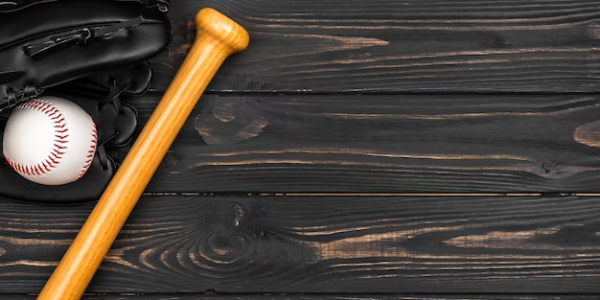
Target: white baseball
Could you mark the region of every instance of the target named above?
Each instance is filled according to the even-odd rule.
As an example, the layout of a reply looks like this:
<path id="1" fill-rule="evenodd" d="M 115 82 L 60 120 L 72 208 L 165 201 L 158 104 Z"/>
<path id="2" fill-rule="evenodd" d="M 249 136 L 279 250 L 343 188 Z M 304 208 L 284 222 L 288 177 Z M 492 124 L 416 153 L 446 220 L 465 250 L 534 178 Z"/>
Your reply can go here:
<path id="1" fill-rule="evenodd" d="M 86 173 L 92 163 L 96 149 L 98 136 L 95 123 L 88 113 L 73 102 L 57 97 L 45 96 L 23 102 L 16 107 L 8 119 L 4 133 L 3 142 L 3 152 L 6 159 L 13 169 L 26 179 L 44 185 L 62 185 L 76 181 Z"/>

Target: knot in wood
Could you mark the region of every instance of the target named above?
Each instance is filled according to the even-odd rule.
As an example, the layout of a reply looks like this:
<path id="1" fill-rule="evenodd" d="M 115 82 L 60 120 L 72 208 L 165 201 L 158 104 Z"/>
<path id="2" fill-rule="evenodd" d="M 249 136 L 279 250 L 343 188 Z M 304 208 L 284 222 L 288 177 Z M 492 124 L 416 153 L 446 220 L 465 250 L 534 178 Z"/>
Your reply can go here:
<path id="1" fill-rule="evenodd" d="M 257 136 L 261 133 L 268 123 L 267 119 L 260 115 L 259 111 L 252 108 L 251 103 L 238 98 L 211 98 L 207 101 L 200 114 L 195 118 L 195 128 L 207 144 L 234 144 Z"/>
<path id="2" fill-rule="evenodd" d="M 556 166 L 557 165 L 549 161 L 543 161 L 541 165 L 541 166 L 543 170 L 546 174 L 552 172 L 555 168 Z"/>

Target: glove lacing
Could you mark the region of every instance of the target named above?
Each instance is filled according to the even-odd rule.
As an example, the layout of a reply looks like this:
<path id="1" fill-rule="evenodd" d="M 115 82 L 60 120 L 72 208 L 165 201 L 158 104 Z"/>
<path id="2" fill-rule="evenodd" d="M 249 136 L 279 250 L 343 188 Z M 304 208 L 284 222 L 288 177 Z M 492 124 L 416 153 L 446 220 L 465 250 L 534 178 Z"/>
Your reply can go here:
<path id="1" fill-rule="evenodd" d="M 112 104 L 120 116 L 123 113 L 121 100 L 120 95 L 134 85 L 128 80 L 118 80 L 114 77 L 110 76 L 108 84 L 110 91 L 103 99 L 98 102 L 97 106 L 98 110 L 102 110 L 106 105 Z M 108 170 L 108 156 L 104 144 L 109 141 L 119 136 L 120 132 L 117 130 L 113 136 L 107 138 L 105 143 L 97 146 L 97 155 L 99 159 L 101 166 L 103 170 Z"/>
<path id="2" fill-rule="evenodd" d="M 39 44 L 27 46 L 23 49 L 26 54 L 31 57 L 40 57 L 77 45 L 82 45 L 89 44 L 95 41 L 106 39 L 109 39 L 121 32 L 124 32 L 145 22 L 144 17 L 140 16 L 139 17 L 98 29 L 90 28 L 83 28 L 74 33 L 70 33 L 63 36 L 57 36 Z"/>
<path id="3" fill-rule="evenodd" d="M 15 106 L 21 102 L 27 100 L 25 99 L 30 99 L 36 97 L 43 92 L 43 89 L 30 86 L 25 86 L 24 88 L 18 91 L 13 91 L 15 90 L 10 89 L 6 91 L 5 95 L 0 95 L 0 113 L 4 110 Z"/>

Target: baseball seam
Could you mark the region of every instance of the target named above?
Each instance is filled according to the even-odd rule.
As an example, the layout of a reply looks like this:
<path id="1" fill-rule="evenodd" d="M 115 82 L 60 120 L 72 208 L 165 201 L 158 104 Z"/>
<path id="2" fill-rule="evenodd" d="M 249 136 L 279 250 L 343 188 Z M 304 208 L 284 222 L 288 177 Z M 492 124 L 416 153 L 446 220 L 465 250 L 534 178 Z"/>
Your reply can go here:
<path id="1" fill-rule="evenodd" d="M 15 110 L 29 109 L 41 112 L 48 116 L 53 123 L 55 138 L 52 149 L 46 159 L 34 165 L 24 165 L 13 161 L 4 150 L 4 155 L 6 160 L 11 167 L 21 173 L 28 175 L 43 175 L 52 171 L 52 169 L 56 168 L 65 153 L 64 151 L 67 147 L 69 134 L 66 122 L 64 117 L 58 109 L 46 101 L 38 99 L 31 99 L 15 107 Z M 98 135 L 95 123 L 92 120 L 93 128 L 91 143 L 88 153 L 87 159 L 79 174 L 75 180 L 81 178 L 86 172 L 92 162 L 95 151 L 95 147 L 98 137 Z"/>
<path id="2" fill-rule="evenodd" d="M 77 180 L 81 178 L 86 172 L 90 165 L 92 164 L 94 155 L 96 150 L 96 144 L 98 139 L 98 135 L 96 126 L 95 122 L 92 122 L 92 138 L 90 148 L 88 151 L 88 153 L 84 166 L 75 180 Z"/>

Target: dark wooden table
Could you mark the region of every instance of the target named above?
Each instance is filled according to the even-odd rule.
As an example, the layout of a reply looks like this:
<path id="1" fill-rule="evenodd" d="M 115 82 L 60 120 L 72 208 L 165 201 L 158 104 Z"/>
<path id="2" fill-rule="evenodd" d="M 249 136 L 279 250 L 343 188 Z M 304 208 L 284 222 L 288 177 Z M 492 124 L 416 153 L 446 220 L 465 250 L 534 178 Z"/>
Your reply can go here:
<path id="1" fill-rule="evenodd" d="M 214 7 L 246 26 L 251 36 L 250 48 L 226 61 L 182 131 L 88 289 L 87 300 L 198 299 L 225 300 L 434 300 L 600 299 L 600 59 L 600 3 L 596 0 L 211 0 L 174 0 L 170 16 L 173 23 L 173 45 L 153 61 L 156 74 L 151 92 L 145 98 L 129 100 L 139 109 L 143 125 L 183 60 L 194 37 L 193 15 L 203 7 Z M 49 207 L 0 201 L 0 300 L 34 299 L 95 204 L 64 207 Z"/>

